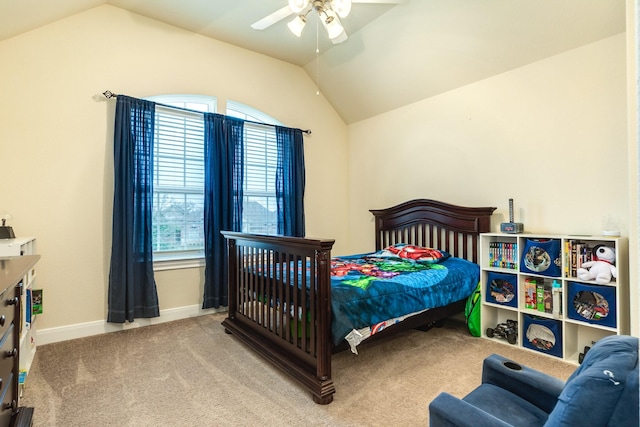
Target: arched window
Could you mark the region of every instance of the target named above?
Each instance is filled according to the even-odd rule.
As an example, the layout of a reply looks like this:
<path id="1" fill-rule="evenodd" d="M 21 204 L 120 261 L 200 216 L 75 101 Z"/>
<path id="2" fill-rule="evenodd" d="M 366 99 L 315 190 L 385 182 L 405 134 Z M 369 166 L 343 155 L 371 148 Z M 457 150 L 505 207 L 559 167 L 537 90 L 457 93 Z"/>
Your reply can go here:
<path id="1" fill-rule="evenodd" d="M 216 98 L 196 95 L 164 95 L 146 98 L 157 103 L 154 154 L 154 173 L 153 233 L 154 257 L 156 269 L 162 269 L 200 265 L 204 252 L 204 229 L 203 225 L 204 193 L 204 124 L 201 112 L 216 112 Z M 275 195 L 276 139 L 274 128 L 260 123 L 282 125 L 277 120 L 251 107 L 228 100 L 226 115 L 247 120 L 244 127 L 245 163 L 243 214 L 242 231 L 247 232 L 275 234 L 277 229 Z"/>

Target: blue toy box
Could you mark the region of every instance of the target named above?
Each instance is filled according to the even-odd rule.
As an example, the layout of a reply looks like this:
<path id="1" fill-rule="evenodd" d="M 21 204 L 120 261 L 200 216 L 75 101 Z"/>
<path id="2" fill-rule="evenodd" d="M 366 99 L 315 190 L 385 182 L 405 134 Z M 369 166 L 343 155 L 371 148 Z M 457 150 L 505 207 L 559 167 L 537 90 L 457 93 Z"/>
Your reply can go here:
<path id="1" fill-rule="evenodd" d="M 486 302 L 508 306 L 517 307 L 518 300 L 517 291 L 517 275 L 512 274 L 489 272 L 487 275 L 485 298 Z"/>
<path id="2" fill-rule="evenodd" d="M 520 267 L 521 272 L 547 276 L 552 277 L 559 277 L 561 273 L 560 240 L 556 239 L 527 239 L 522 253 Z"/>
<path id="3" fill-rule="evenodd" d="M 569 282 L 568 287 L 567 310 L 569 318 L 593 324 L 615 328 L 617 323 L 616 296 L 616 287 L 596 285 L 574 282 Z"/>
<path id="4" fill-rule="evenodd" d="M 537 317 L 538 316 L 524 315 L 523 332 L 522 343 L 523 347 L 529 348 L 546 354 L 550 354 L 559 357 L 563 357 L 563 346 L 561 322 L 556 320 Z"/>

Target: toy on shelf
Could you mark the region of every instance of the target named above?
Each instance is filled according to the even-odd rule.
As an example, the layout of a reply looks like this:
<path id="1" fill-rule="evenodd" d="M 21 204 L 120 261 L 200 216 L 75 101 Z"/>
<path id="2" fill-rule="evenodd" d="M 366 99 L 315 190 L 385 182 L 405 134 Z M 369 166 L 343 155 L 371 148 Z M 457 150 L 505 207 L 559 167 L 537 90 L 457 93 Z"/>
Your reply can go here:
<path id="1" fill-rule="evenodd" d="M 509 200 L 509 222 L 505 223 L 501 223 L 501 232 L 506 233 L 513 234 L 522 233 L 524 229 L 522 223 L 516 223 L 514 220 L 513 204 L 513 200 L 511 197 Z"/>
<path id="2" fill-rule="evenodd" d="M 577 277 L 582 280 L 588 281 L 593 280 L 597 283 L 602 285 L 610 283 L 612 279 L 617 277 L 617 270 L 614 264 L 615 264 L 616 253 L 614 248 L 603 245 L 598 245 L 593 248 L 594 260 L 582 263 L 581 268 L 577 269 Z"/>
<path id="3" fill-rule="evenodd" d="M 495 337 L 502 338 L 506 338 L 510 344 L 516 344 L 517 340 L 518 321 L 508 319 L 505 323 L 500 323 L 494 328 L 487 328 L 486 333 L 487 337 L 491 338 Z"/>
<path id="4" fill-rule="evenodd" d="M 579 353 L 578 358 L 578 363 L 581 365 L 584 359 L 584 358 L 588 352 L 591 348 L 591 346 L 584 346 L 583 352 Z M 592 346 L 593 345 L 596 343 L 595 341 L 591 341 Z"/>

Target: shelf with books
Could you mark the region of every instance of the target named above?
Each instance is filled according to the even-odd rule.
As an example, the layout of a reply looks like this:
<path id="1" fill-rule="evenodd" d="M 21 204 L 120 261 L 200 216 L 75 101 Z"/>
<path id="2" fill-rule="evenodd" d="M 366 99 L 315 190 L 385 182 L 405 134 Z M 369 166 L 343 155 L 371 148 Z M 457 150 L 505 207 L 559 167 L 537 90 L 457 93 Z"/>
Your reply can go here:
<path id="1" fill-rule="evenodd" d="M 518 321 L 518 337 L 516 345 L 578 364 L 585 347 L 607 335 L 629 333 L 629 306 L 627 252 L 627 240 L 623 237 L 485 233 L 481 235 L 480 254 L 482 301 L 481 323 L 484 337 L 503 343 L 508 341 L 487 337 L 486 331 L 510 320 Z M 589 276 L 590 261 L 604 261 L 603 247 L 616 258 L 610 260 L 612 275 L 610 281 Z"/>
<path id="2" fill-rule="evenodd" d="M 518 262 L 518 255 L 517 238 L 513 237 L 511 238 L 507 237 L 501 238 L 495 237 L 497 238 L 489 238 L 481 240 L 481 253 L 485 253 L 488 259 L 486 267 L 488 267 L 500 270 L 517 270 Z"/>
<path id="3" fill-rule="evenodd" d="M 37 281 L 37 269 L 32 266 L 21 280 L 20 319 L 17 329 L 19 332 L 19 358 L 20 384 L 23 385 L 26 378 L 36 352 L 36 327 L 35 325 L 37 313 L 33 311 L 32 302 L 32 293 L 38 291 L 35 289 Z M 37 244 L 35 237 L 18 237 L 10 239 L 0 239 L 0 257 L 13 257 L 37 254 Z"/>

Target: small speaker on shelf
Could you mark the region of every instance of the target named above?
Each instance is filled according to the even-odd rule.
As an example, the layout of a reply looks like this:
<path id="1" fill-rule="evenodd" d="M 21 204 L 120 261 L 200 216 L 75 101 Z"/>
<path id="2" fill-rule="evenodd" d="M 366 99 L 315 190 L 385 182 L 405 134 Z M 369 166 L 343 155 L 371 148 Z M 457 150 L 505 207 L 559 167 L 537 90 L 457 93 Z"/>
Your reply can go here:
<path id="1" fill-rule="evenodd" d="M 13 230 L 12 227 L 8 226 L 0 226 L 0 239 L 10 239 L 15 238 L 15 235 Z"/>
<path id="2" fill-rule="evenodd" d="M 8 214 L 4 216 L 3 216 L 1 220 L 2 225 L 0 227 L 0 239 L 8 239 L 15 238 L 15 235 L 13 230 L 11 226 L 6 226 L 6 221 L 9 216 Z"/>

